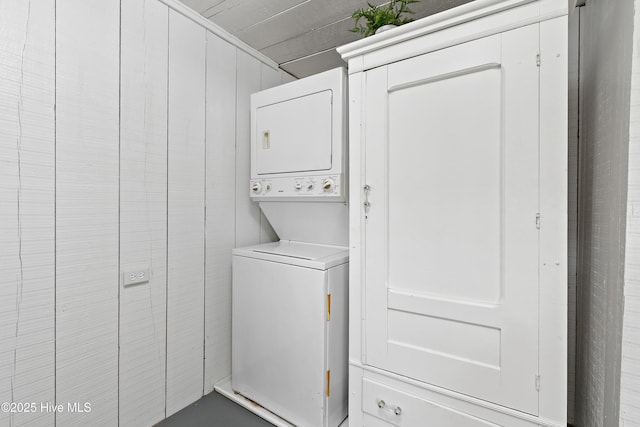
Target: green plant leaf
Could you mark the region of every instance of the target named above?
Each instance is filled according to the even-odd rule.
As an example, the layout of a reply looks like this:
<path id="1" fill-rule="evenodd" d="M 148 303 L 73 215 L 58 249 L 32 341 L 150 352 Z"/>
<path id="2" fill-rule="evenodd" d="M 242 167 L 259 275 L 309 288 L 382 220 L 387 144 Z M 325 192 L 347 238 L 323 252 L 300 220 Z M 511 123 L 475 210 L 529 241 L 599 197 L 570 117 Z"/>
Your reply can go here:
<path id="1" fill-rule="evenodd" d="M 377 29 L 385 25 L 403 25 L 414 20 L 410 18 L 403 17 L 403 14 L 415 14 L 407 5 L 417 3 L 421 0 L 390 0 L 387 4 L 379 6 L 375 5 L 367 1 L 368 8 L 360 8 L 355 10 L 351 17 L 355 20 L 354 27 L 349 31 L 362 34 L 366 37 L 374 34 Z M 362 19 L 364 23 L 360 23 Z"/>

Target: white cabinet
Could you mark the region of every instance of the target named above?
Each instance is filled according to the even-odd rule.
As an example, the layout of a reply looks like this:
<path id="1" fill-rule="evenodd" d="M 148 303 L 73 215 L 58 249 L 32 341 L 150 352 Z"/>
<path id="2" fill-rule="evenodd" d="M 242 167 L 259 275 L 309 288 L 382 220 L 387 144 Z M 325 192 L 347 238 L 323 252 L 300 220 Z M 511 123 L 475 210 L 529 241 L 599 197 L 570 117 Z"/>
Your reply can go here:
<path id="1" fill-rule="evenodd" d="M 421 425 L 428 419 L 438 426 L 483 425 L 566 425 L 566 232 L 566 149 L 566 2 L 480 0 L 338 49 L 349 62 L 350 82 L 351 257 L 350 300 L 351 425 Z M 416 390 L 404 393 L 396 388 L 410 382 Z"/>

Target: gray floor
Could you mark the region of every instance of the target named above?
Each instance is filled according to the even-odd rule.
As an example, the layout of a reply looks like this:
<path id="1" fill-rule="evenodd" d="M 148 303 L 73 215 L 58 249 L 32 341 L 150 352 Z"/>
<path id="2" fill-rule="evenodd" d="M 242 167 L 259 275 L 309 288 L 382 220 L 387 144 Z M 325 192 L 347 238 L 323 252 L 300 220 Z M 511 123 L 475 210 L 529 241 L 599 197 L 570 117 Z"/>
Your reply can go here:
<path id="1" fill-rule="evenodd" d="M 268 422 L 216 392 L 213 392 L 156 425 L 156 427 L 247 427 L 274 427 Z"/>

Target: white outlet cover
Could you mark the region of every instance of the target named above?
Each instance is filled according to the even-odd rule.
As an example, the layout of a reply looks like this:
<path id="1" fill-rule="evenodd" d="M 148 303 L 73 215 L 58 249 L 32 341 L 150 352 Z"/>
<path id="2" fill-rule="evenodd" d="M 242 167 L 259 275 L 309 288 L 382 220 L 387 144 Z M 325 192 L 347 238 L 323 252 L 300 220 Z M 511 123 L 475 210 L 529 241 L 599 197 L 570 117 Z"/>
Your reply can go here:
<path id="1" fill-rule="evenodd" d="M 141 269 L 143 270 L 138 270 L 126 272 L 123 272 L 123 285 L 126 286 L 142 283 L 148 282 L 150 279 L 149 269 Z"/>

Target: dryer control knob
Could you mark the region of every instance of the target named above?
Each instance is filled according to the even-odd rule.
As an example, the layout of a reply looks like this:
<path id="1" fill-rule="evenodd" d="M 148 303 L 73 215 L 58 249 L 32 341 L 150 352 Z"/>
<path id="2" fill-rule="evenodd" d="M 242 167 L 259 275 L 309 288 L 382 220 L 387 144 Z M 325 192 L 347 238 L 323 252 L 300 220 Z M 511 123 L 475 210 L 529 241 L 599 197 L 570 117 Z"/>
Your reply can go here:
<path id="1" fill-rule="evenodd" d="M 256 193 L 260 193 L 262 189 L 260 182 L 253 182 L 251 188 L 252 192 L 258 194 Z"/>
<path id="2" fill-rule="evenodd" d="M 302 186 L 303 185 L 299 182 L 298 181 L 295 185 L 295 190 L 301 190 Z"/>
<path id="3" fill-rule="evenodd" d="M 335 185 L 335 181 L 331 178 L 327 178 L 323 180 L 323 188 L 325 192 L 328 192 L 334 189 Z"/>

